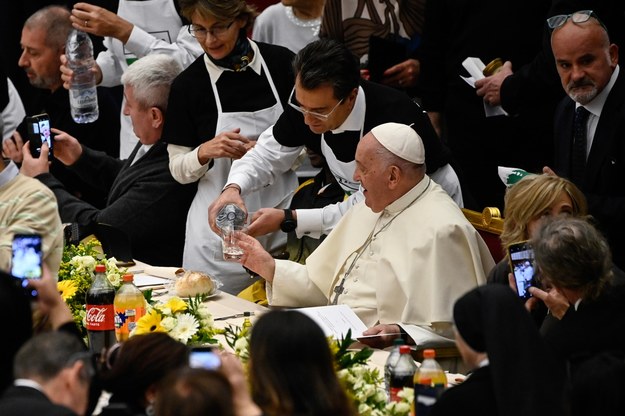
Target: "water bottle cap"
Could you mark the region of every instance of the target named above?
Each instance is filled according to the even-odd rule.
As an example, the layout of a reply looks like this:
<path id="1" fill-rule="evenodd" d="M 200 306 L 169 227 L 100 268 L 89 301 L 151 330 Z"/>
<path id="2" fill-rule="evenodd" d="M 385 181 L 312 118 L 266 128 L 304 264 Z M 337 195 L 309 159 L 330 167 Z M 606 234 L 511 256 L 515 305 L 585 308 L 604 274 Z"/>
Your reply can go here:
<path id="1" fill-rule="evenodd" d="M 99 264 L 95 266 L 95 272 L 98 273 L 106 273 L 106 266 L 101 264 Z"/>
<path id="2" fill-rule="evenodd" d="M 123 282 L 133 282 L 134 276 L 133 274 L 127 273 L 129 274 L 124 274 L 122 278 L 123 280 Z"/>
<path id="3" fill-rule="evenodd" d="M 410 346 L 406 345 L 401 345 L 399 348 L 400 355 L 401 354 L 410 354 L 411 351 Z"/>
<path id="4" fill-rule="evenodd" d="M 423 352 L 423 357 L 426 358 L 431 359 L 435 358 L 436 354 L 434 349 L 425 349 Z"/>
<path id="5" fill-rule="evenodd" d="M 405 343 L 403 339 L 401 338 L 396 338 L 395 340 L 394 338 L 393 345 L 395 346 L 399 346 L 404 344 Z"/>

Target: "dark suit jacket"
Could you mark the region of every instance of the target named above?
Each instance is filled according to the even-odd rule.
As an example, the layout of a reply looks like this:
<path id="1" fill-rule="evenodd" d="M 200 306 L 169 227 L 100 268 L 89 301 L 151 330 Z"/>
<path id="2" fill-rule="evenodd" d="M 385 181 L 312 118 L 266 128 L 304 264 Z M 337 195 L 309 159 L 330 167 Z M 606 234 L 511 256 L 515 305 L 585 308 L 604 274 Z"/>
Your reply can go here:
<path id="1" fill-rule="evenodd" d="M 616 352 L 622 356 L 625 352 L 625 307 L 625 286 L 610 286 L 605 289 L 603 294 L 595 301 L 582 301 L 576 311 L 572 305 L 561 320 L 554 320 L 548 325 L 544 325 L 541 329 L 547 343 L 553 350 L 558 357 L 568 361 L 574 368 L 582 361 L 604 351 Z"/>
<path id="2" fill-rule="evenodd" d="M 594 216 L 608 239 L 612 250 L 614 264 L 625 270 L 625 71 L 622 67 L 616 82 L 607 98 L 600 117 L 587 161 L 586 171 L 582 183 L 575 183 L 584 193 L 588 200 L 590 214 Z M 576 103 L 567 96 L 561 102 L 556 111 L 554 128 L 555 136 L 555 170 L 559 175 L 570 178 L 570 166 L 573 122 Z"/>
<path id="3" fill-rule="evenodd" d="M 51 402 L 45 394 L 31 387 L 17 386 L 10 386 L 3 394 L 0 398 L 0 415 L 5 416 L 40 415 L 51 416 L 77 416 L 73 411 L 63 406 L 57 405 Z"/>
<path id="4" fill-rule="evenodd" d="M 37 177 L 53 191 L 58 201 L 62 222 L 76 222 L 86 229 L 97 223 L 104 223 L 125 231 L 130 238 L 134 258 L 153 265 L 181 266 L 187 213 L 196 190 L 196 184 L 182 185 L 175 181 L 171 175 L 168 164 L 167 143 L 157 142 L 144 156 L 131 166 L 131 162 L 140 146 L 135 148 L 129 159 L 122 161 L 84 147 L 82 156 L 71 168 L 96 189 L 108 196 L 106 207 L 100 210 L 77 198 L 68 193 L 60 182 L 50 174 L 44 174 Z"/>

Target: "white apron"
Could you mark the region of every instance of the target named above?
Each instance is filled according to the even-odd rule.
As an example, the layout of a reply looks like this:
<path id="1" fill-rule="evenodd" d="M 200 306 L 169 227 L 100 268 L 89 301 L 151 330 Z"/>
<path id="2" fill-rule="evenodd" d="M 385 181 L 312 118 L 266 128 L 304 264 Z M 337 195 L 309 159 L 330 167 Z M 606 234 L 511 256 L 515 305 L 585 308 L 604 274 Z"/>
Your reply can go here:
<path id="1" fill-rule="evenodd" d="M 213 159 L 214 164 L 199 181 L 196 195 L 192 203 L 187 220 L 186 237 L 183 260 L 183 268 L 202 271 L 220 280 L 224 286 L 220 289 L 229 293 L 236 294 L 252 283 L 248 275 L 239 263 L 223 260 L 221 237 L 211 230 L 208 223 L 208 207 L 220 194 L 226 183 L 232 162 L 229 158 Z M 276 101 L 274 106 L 253 112 L 223 112 L 215 81 L 211 78 L 211 85 L 214 93 L 218 115 L 215 136 L 224 131 L 241 128 L 240 134 L 250 139 L 255 139 L 267 128 L 275 123 L 283 110 L 280 99 L 267 67 L 260 53 L 254 59 L 259 59 Z M 244 198 L 248 213 L 252 213 L 263 207 L 288 208 L 293 193 L 297 186 L 297 177 L 292 170 L 276 178 L 275 183 L 256 191 Z M 286 233 L 278 232 L 258 238 L 262 245 L 270 252 L 284 246 L 286 242 Z M 205 62 L 209 57 L 205 56 Z"/>
<path id="2" fill-rule="evenodd" d="M 331 148 L 327 144 L 325 140 L 325 134 L 322 134 L 321 141 L 321 149 L 331 172 L 345 192 L 349 195 L 359 190 L 360 183 L 353 180 L 354 173 L 356 168 L 356 164 L 355 160 L 348 162 L 343 162 L 337 159 Z M 360 128 L 360 140 L 363 137 L 364 125 Z"/>
<path id="3" fill-rule="evenodd" d="M 139 1 L 120 0 L 117 15 L 123 18 L 157 38 L 171 44 L 176 41 L 179 32 L 183 24 L 175 8 L 174 0 L 147 0 Z M 133 130 L 131 119 L 122 112 L 120 116 L 120 159 L 126 159 L 134 149 L 138 140 Z M 138 58 L 124 47 L 123 43 L 116 39 L 111 39 L 111 52 L 116 56 L 123 71 Z M 125 103 L 125 97 L 121 105 L 123 110 Z"/>

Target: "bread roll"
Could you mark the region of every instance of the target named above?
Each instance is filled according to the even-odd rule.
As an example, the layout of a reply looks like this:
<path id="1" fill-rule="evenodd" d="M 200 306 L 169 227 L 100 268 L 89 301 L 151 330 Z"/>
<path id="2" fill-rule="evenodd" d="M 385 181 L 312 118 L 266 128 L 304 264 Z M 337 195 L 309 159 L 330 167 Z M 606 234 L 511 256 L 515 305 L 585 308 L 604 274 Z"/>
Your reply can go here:
<path id="1" fill-rule="evenodd" d="M 210 295 L 214 292 L 215 286 L 213 280 L 207 275 L 200 272 L 190 271 L 186 271 L 183 275 L 176 280 L 175 285 L 176 294 L 181 297 L 193 297 L 200 294 Z"/>

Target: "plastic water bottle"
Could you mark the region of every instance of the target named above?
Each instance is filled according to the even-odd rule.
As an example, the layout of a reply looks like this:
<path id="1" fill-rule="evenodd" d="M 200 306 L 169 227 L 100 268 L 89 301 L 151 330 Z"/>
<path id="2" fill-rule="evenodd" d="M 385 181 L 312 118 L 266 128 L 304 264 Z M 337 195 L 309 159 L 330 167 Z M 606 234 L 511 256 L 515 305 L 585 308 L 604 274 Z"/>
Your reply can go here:
<path id="1" fill-rule="evenodd" d="M 444 371 L 435 359 L 435 350 L 431 349 L 427 349 L 423 351 L 424 360 L 414 376 L 414 390 L 415 398 L 414 402 L 415 408 L 415 414 L 419 416 L 427 416 L 431 408 L 445 389 L 447 385 L 447 378 Z"/>
<path id="2" fill-rule="evenodd" d="M 411 351 L 409 345 L 401 345 L 399 348 L 400 357 L 394 367 L 392 368 L 390 382 L 390 402 L 398 402 L 402 400 L 397 394 L 405 387 L 412 387 L 414 375 L 417 369 L 417 367 L 410 353 Z"/>
<path id="3" fill-rule="evenodd" d="M 240 207 L 235 204 L 227 204 L 221 208 L 217 215 L 216 220 L 216 225 L 221 229 L 228 227 L 241 227 L 245 225 L 246 220 L 246 216 L 244 211 Z"/>
<path id="4" fill-rule="evenodd" d="M 399 350 L 400 346 L 404 344 L 403 338 L 398 338 L 393 341 L 393 347 L 389 354 L 385 363 L 384 369 L 384 373 L 385 389 L 388 397 L 390 397 L 390 382 L 392 371 L 400 357 L 400 353 Z"/>
<path id="5" fill-rule="evenodd" d="M 95 79 L 95 74 L 92 70 L 94 65 L 93 48 L 92 42 L 87 33 L 74 29 L 70 33 L 67 39 L 65 53 L 68 60 L 68 67 L 73 70 L 73 77 L 69 91 L 71 112 L 72 117 L 76 123 L 88 123 L 93 122 L 98 119 L 99 114 L 97 93 Z"/>
<path id="6" fill-rule="evenodd" d="M 133 274 L 125 274 L 123 277 L 123 282 L 116 294 L 114 299 L 115 319 L 115 332 L 118 343 L 125 341 L 129 338 L 129 334 L 136 328 L 137 322 L 145 313 L 145 299 L 143 293 L 133 284 Z"/>

